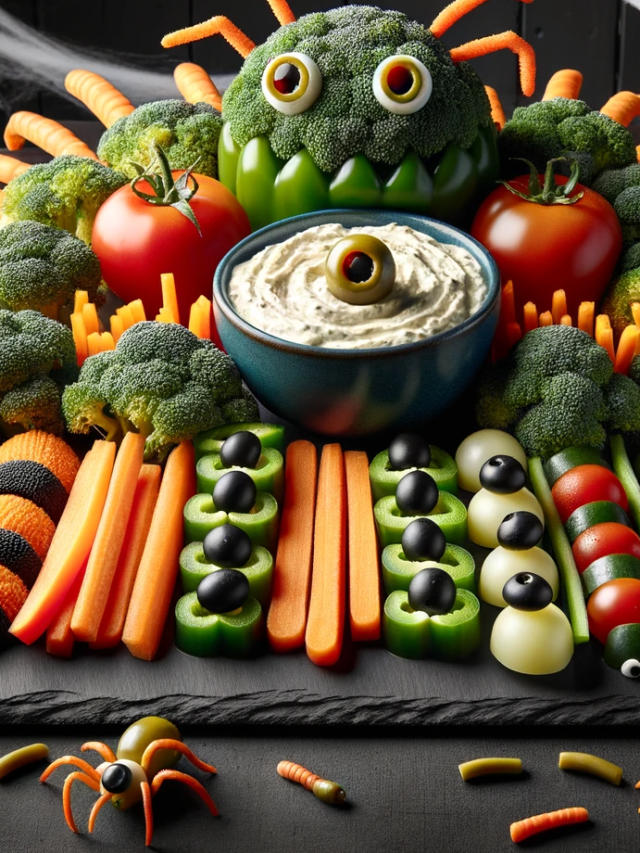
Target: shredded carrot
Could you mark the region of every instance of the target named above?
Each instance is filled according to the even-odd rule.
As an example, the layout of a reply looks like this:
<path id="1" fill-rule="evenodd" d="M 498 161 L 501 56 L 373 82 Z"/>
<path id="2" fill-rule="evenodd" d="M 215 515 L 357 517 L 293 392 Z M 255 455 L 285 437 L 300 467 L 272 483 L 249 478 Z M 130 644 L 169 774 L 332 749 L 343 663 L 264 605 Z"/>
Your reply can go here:
<path id="1" fill-rule="evenodd" d="M 133 324 L 146 321 L 146 316 L 144 307 L 143 303 L 141 299 L 136 299 L 129 303 L 127 307 L 128 307 L 131 313 L 133 320 Z"/>
<path id="2" fill-rule="evenodd" d="M 551 311 L 554 324 L 559 324 L 562 316 L 567 314 L 567 303 L 565 291 L 562 289 L 554 291 L 552 298 L 552 306 Z"/>
<path id="3" fill-rule="evenodd" d="M 83 319 L 88 335 L 92 333 L 99 333 L 99 321 L 96 307 L 94 303 L 88 303 L 82 306 L 82 313 Z"/>
<path id="4" fill-rule="evenodd" d="M 295 22 L 296 18 L 289 5 L 287 0 L 267 0 L 267 1 L 280 25 L 283 26 Z"/>
<path id="5" fill-rule="evenodd" d="M 163 300 L 163 306 L 172 318 L 172 322 L 176 324 L 180 324 L 180 319 L 176 289 L 174 275 L 171 273 L 161 274 L 161 285 Z"/>
<path id="6" fill-rule="evenodd" d="M 81 749 L 82 753 L 90 750 L 95 751 L 102 757 L 104 761 L 111 762 L 115 762 L 117 759 L 116 755 L 110 747 L 102 742 L 94 741 L 89 741 L 82 744 Z"/>
<path id="7" fill-rule="evenodd" d="M 89 304 L 88 292 L 83 290 L 76 290 L 74 297 L 74 313 L 82 313 L 84 305 Z"/>
<path id="8" fill-rule="evenodd" d="M 479 6 L 483 4 L 487 0 L 455 0 L 441 11 L 431 25 L 430 29 L 434 36 L 439 38 L 458 21 Z M 532 2 L 532 0 L 521 0 L 526 3 Z"/>
<path id="9" fill-rule="evenodd" d="M 550 311 L 547 311 L 540 314 L 539 319 L 539 324 L 542 328 L 542 326 L 548 326 L 553 325 L 553 319 L 552 315 Z"/>
<path id="10" fill-rule="evenodd" d="M 567 314 L 563 314 L 560 318 L 559 325 L 562 325 L 571 327 L 573 325 L 572 323 L 572 319 L 571 315 Z"/>
<path id="11" fill-rule="evenodd" d="M 522 329 L 519 323 L 515 322 L 511 322 L 507 324 L 507 329 L 508 345 L 510 350 L 522 337 Z"/>
<path id="12" fill-rule="evenodd" d="M 344 455 L 348 507 L 349 593 L 351 636 L 354 641 L 367 641 L 380 639 L 380 586 L 378 548 L 369 475 L 369 464 L 367 454 L 361 451 L 347 451 Z"/>
<path id="13" fill-rule="evenodd" d="M 94 767 L 83 759 L 73 755 L 65 755 L 54 760 L 43 772 L 39 778 L 40 783 L 46 782 L 53 772 L 60 767 L 69 765 L 77 767 L 94 780 L 99 781 L 100 776 Z"/>
<path id="14" fill-rule="evenodd" d="M 512 841 L 520 842 L 540 832 L 576 823 L 589 821 L 589 815 L 587 809 L 580 807 L 572 807 L 548 813 L 540 814 L 511 824 L 510 831 Z"/>
<path id="15" fill-rule="evenodd" d="M 99 120 L 108 129 L 116 120 L 133 112 L 135 107 L 123 94 L 104 78 L 93 72 L 80 69 L 76 69 L 69 72 L 65 79 L 65 88 L 73 96 L 80 100 Z"/>
<path id="16" fill-rule="evenodd" d="M 220 93 L 205 69 L 194 63 L 186 62 L 178 65 L 174 70 L 174 79 L 180 93 L 188 103 L 206 102 L 220 112 L 222 105 L 222 98 Z"/>
<path id="17" fill-rule="evenodd" d="M 116 309 L 116 315 L 122 320 L 123 328 L 124 332 L 134 324 L 133 312 L 129 305 L 125 305 Z"/>
<path id="18" fill-rule="evenodd" d="M 81 366 L 89 355 L 87 335 L 86 329 L 83 318 L 82 313 L 78 312 L 74 312 L 71 316 L 71 327 L 74 341 L 76 348 L 78 363 Z"/>
<path id="19" fill-rule="evenodd" d="M 494 122 L 501 131 L 506 122 L 506 118 L 504 110 L 498 94 L 496 90 L 490 86 L 485 85 L 485 90 L 489 100 L 491 111 L 491 115 Z"/>
<path id="20" fill-rule="evenodd" d="M 525 334 L 538 327 L 538 314 L 536 305 L 530 301 L 524 305 L 524 321 L 523 325 Z"/>
<path id="21" fill-rule="evenodd" d="M 143 803 L 143 807 L 145 819 L 145 846 L 150 847 L 152 843 L 153 833 L 153 815 L 152 796 L 149 782 L 145 780 L 141 784 L 141 790 Z"/>
<path id="22" fill-rule="evenodd" d="M 25 163 L 13 157 L 6 155 L 0 155 L 0 182 L 6 184 L 7 184 L 14 178 L 28 170 L 30 168 L 30 164 Z"/>
<path id="23" fill-rule="evenodd" d="M 58 657 L 71 658 L 75 642 L 75 636 L 71 628 L 71 623 L 75 606 L 84 575 L 84 567 L 78 574 L 63 603 L 58 613 L 49 626 L 46 633 L 46 649 L 48 653 Z"/>
<path id="24" fill-rule="evenodd" d="M 594 336 L 594 326 L 595 304 L 594 302 L 585 302 L 580 303 L 578 313 L 578 328 L 592 337 Z"/>
<path id="25" fill-rule="evenodd" d="M 122 318 L 116 314 L 110 317 L 110 327 L 112 336 L 116 344 L 119 340 L 124 331 L 124 328 Z"/>
<path id="26" fill-rule="evenodd" d="M 542 100 L 545 101 L 560 97 L 573 100 L 578 98 L 580 93 L 583 81 L 583 76 L 579 71 L 572 69 L 564 69 L 556 72 L 550 78 L 544 93 Z"/>
<path id="27" fill-rule="evenodd" d="M 72 154 L 97 160 L 96 154 L 70 131 L 54 120 L 43 117 L 35 113 L 24 111 L 20 111 L 11 115 L 4 132 L 4 138 L 7 148 L 12 151 L 21 149 L 27 140 L 54 157 L 68 154 Z"/>
<path id="28" fill-rule="evenodd" d="M 606 349 L 612 361 L 615 362 L 615 355 L 613 337 L 613 332 L 608 315 L 602 314 L 596 317 L 595 330 L 595 339 L 597 343 Z"/>
<path id="29" fill-rule="evenodd" d="M 508 49 L 519 56 L 519 67 L 520 83 L 523 94 L 527 96 L 532 96 L 535 90 L 536 68 L 536 62 L 535 53 L 531 45 L 513 31 L 507 31 L 502 33 L 471 41 L 450 51 L 451 58 L 455 62 L 466 61 L 493 53 L 503 49 Z"/>
<path id="30" fill-rule="evenodd" d="M 619 341 L 615 361 L 615 371 L 623 374 L 628 375 L 629 369 L 637 348 L 640 336 L 640 329 L 634 323 L 624 328 Z"/>
<path id="31" fill-rule="evenodd" d="M 622 125 L 626 127 L 630 124 L 632 120 L 640 115 L 640 96 L 630 91 L 622 91 L 612 96 L 601 109 L 600 112 Z"/>
<path id="32" fill-rule="evenodd" d="M 254 42 L 226 16 L 216 16 L 205 22 L 170 33 L 164 36 L 161 42 L 163 47 L 168 48 L 191 43 L 215 35 L 220 35 L 245 59 L 256 46 Z"/>

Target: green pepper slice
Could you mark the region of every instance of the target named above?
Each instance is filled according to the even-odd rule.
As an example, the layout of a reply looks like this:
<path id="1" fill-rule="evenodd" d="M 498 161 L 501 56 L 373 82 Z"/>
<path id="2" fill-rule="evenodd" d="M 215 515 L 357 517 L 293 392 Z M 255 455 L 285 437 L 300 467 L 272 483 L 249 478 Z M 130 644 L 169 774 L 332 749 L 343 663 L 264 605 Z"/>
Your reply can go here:
<path id="1" fill-rule="evenodd" d="M 382 187 L 379 179 L 370 161 L 363 154 L 358 154 L 345 162 L 334 177 L 329 187 L 330 206 L 340 208 L 364 208 L 379 207 L 382 202 Z"/>
<path id="2" fill-rule="evenodd" d="M 287 162 L 277 176 L 274 189 L 274 216 L 276 220 L 324 209 L 330 207 L 329 194 L 329 183 L 326 175 L 319 169 L 306 149 L 302 149 Z"/>
<path id="3" fill-rule="evenodd" d="M 612 629 L 608 635 L 604 650 L 603 659 L 608 666 L 620 670 L 627 661 L 640 661 L 640 624 L 634 623 L 619 625 Z M 628 677 L 634 677 L 630 672 Z"/>
<path id="4" fill-rule="evenodd" d="M 245 566 L 237 568 L 249 579 L 250 595 L 255 598 L 266 608 L 270 601 L 273 571 L 273 558 L 270 552 L 261 546 L 253 547 L 251 556 Z M 204 552 L 202 542 L 194 542 L 184 547 L 179 558 L 179 563 L 182 586 L 184 593 L 195 591 L 202 579 L 213 572 L 218 571 L 221 567 L 207 561 Z"/>
<path id="5" fill-rule="evenodd" d="M 233 140 L 229 123 L 224 123 L 222 129 L 219 140 L 218 151 L 218 178 L 235 196 L 237 187 L 237 170 L 242 148 Z"/>
<path id="6" fill-rule="evenodd" d="M 383 637 L 389 651 L 401 657 L 416 659 L 431 657 L 444 660 L 455 660 L 469 655 L 479 647 L 481 639 L 480 616 L 480 603 L 473 593 L 465 589 L 458 589 L 454 606 L 451 612 L 430 617 L 424 612 L 412 610 L 409 604 L 408 593 L 402 589 L 392 592 L 385 601 L 383 617 Z"/>
<path id="7" fill-rule="evenodd" d="M 176 623 L 175 642 L 177 648 L 188 654 L 200 657 L 223 655 L 234 657 L 248 657 L 255 649 L 256 644 L 262 636 L 264 620 L 259 602 L 250 596 L 239 610 L 226 614 L 213 614 L 201 607 L 198 601 L 196 592 L 191 592 L 179 598 L 175 610 Z"/>
<path id="8" fill-rule="evenodd" d="M 609 581 L 624 578 L 633 578 L 640 579 L 640 559 L 628 554 L 610 554 L 597 559 L 591 563 L 580 576 L 586 595 L 590 595 L 600 586 Z"/>
<path id="9" fill-rule="evenodd" d="M 213 453 L 220 453 L 222 445 L 226 439 L 240 431 L 246 431 L 254 433 L 260 440 L 263 447 L 273 447 L 283 453 L 285 445 L 285 426 L 278 424 L 256 423 L 235 423 L 212 429 L 199 433 L 194 439 L 194 447 L 197 462 L 203 456 Z"/>
<path id="10" fill-rule="evenodd" d="M 374 502 L 385 496 L 395 495 L 398 483 L 407 473 L 417 469 L 396 470 L 390 467 L 388 449 L 377 454 L 371 462 L 369 471 Z M 449 454 L 437 447 L 430 445 L 431 455 L 431 463 L 429 467 L 420 469 L 425 471 L 433 477 L 439 490 L 457 494 L 457 476 L 458 470 L 454 459 Z"/>
<path id="11" fill-rule="evenodd" d="M 429 213 L 432 217 L 454 223 L 464 222 L 468 217 L 478 186 L 478 167 L 472 156 L 466 151 L 452 144 L 447 147 L 434 175 L 434 193 L 433 202 Z"/>
<path id="12" fill-rule="evenodd" d="M 411 152 L 403 158 L 385 185 L 382 197 L 382 203 L 384 207 L 422 214 L 428 213 L 434 195 L 433 180 L 424 166 L 420 157 L 415 152 Z"/>
<path id="13" fill-rule="evenodd" d="M 496 184 L 500 177 L 500 161 L 497 143 L 497 136 L 493 125 L 479 128 L 477 136 L 468 152 L 475 162 L 477 167 L 477 184 L 478 202 L 482 201 L 490 192 L 496 188 Z"/>
<path id="14" fill-rule="evenodd" d="M 279 515 L 277 502 L 273 496 L 265 492 L 259 492 L 256 497 L 256 503 L 250 513 L 224 512 L 216 509 L 212 495 L 208 493 L 197 494 L 188 501 L 184 508 L 185 545 L 195 541 L 202 541 L 211 530 L 226 523 L 230 523 L 246 532 L 255 546 L 262 546 L 274 552 L 277 541 L 277 536 Z"/>
<path id="15" fill-rule="evenodd" d="M 401 544 L 395 544 L 384 547 L 381 560 L 383 584 L 387 595 L 396 590 L 408 590 L 412 578 L 424 568 L 433 567 L 441 568 L 451 576 L 457 589 L 466 589 L 475 593 L 476 586 L 475 579 L 475 562 L 473 557 L 470 553 L 460 546 L 448 544 L 440 561 L 410 561 L 405 557 Z"/>
<path id="16" fill-rule="evenodd" d="M 438 503 L 432 512 L 426 516 L 440 526 L 448 543 L 459 544 L 463 543 L 467 535 L 467 510 L 464 504 L 456 497 L 447 492 L 440 491 Z M 374 514 L 380 542 L 383 547 L 392 544 L 400 544 L 404 530 L 414 518 L 423 516 L 405 516 L 396 504 L 395 496 L 386 496 L 375 503 Z"/>
<path id="17" fill-rule="evenodd" d="M 196 467 L 198 491 L 212 493 L 218 480 L 225 474 L 232 470 L 240 470 L 248 474 L 254 481 L 258 491 L 271 493 L 280 504 L 282 500 L 284 487 L 283 456 L 277 449 L 270 447 L 263 447 L 262 453 L 255 468 L 249 468 L 234 466 L 227 468 L 223 464 L 219 453 L 212 453 L 199 458 Z"/>
<path id="18" fill-rule="evenodd" d="M 274 185 L 283 163 L 275 155 L 266 137 L 260 136 L 250 140 L 241 150 L 236 171 L 236 193 L 238 200 L 247 213 L 253 230 L 258 230 L 273 221 Z"/>

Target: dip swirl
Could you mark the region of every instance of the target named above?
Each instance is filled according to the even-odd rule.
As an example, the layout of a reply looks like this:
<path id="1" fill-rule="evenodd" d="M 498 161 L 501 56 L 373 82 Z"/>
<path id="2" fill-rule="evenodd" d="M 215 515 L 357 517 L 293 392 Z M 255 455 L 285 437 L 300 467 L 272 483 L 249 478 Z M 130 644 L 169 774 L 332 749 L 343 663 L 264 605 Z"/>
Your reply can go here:
<path id="1" fill-rule="evenodd" d="M 229 296 L 239 316 L 255 327 L 284 340 L 308 345 L 337 349 L 366 349 L 411 343 L 454 328 L 478 311 L 489 292 L 479 264 L 465 248 L 441 243 L 410 227 L 394 223 L 377 227 L 345 228 L 339 224 L 329 223 L 301 231 L 285 241 L 265 248 L 248 261 L 235 267 L 229 286 Z M 396 279 L 391 293 L 379 302 L 367 305 L 350 305 L 336 298 L 329 290 L 325 275 L 325 262 L 328 252 L 342 237 L 358 233 L 371 234 L 386 243 L 393 255 L 396 267 Z"/>

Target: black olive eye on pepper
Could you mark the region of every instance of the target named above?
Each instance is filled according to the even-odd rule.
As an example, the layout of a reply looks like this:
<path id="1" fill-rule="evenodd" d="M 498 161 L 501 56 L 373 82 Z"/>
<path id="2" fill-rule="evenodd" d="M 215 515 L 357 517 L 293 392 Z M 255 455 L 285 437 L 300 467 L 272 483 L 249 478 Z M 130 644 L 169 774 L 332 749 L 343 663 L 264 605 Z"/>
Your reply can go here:
<path id="1" fill-rule="evenodd" d="M 497 494 L 512 494 L 523 488 L 526 484 L 526 473 L 521 463 L 511 456 L 503 455 L 495 455 L 485 462 L 480 471 L 480 482 L 483 488 Z"/>
<path id="2" fill-rule="evenodd" d="M 105 768 L 101 778 L 102 784 L 105 790 L 109 793 L 116 794 L 123 793 L 128 789 L 131 784 L 133 774 L 131 770 L 127 765 L 116 762 Z"/>
<path id="3" fill-rule="evenodd" d="M 203 549 L 207 561 L 221 567 L 228 568 L 236 568 L 245 566 L 252 553 L 252 541 L 246 532 L 230 524 L 225 524 L 211 530 L 206 536 L 203 543 Z"/>
<path id="4" fill-rule="evenodd" d="M 197 590 L 197 598 L 200 605 L 211 613 L 228 613 L 243 606 L 250 592 L 249 581 L 243 573 L 235 569 L 229 568 L 224 568 L 207 575 L 199 584 Z"/>
<path id="5" fill-rule="evenodd" d="M 262 448 L 260 440 L 253 432 L 246 431 L 240 431 L 232 435 L 224 441 L 220 450 L 220 457 L 222 462 L 225 467 L 231 467 L 235 466 L 247 468 L 255 468 L 259 460 L 261 454 Z"/>
<path id="6" fill-rule="evenodd" d="M 396 502 L 399 509 L 406 515 L 425 515 L 432 511 L 438 502 L 438 488 L 433 478 L 426 472 L 418 470 L 407 474 L 399 481 L 396 492 Z"/>
<path id="7" fill-rule="evenodd" d="M 549 583 L 539 575 L 527 572 L 522 572 L 510 578 L 503 587 L 502 593 L 506 603 L 515 609 L 526 611 L 536 611 L 541 610 L 550 604 L 553 598 L 553 590 Z"/>
<path id="8" fill-rule="evenodd" d="M 529 550 L 537 546 L 542 538 L 544 530 L 543 524 L 535 514 L 527 511 L 517 511 L 505 516 L 498 529 L 497 536 L 500 545 L 509 550 Z"/>
<path id="9" fill-rule="evenodd" d="M 414 433 L 404 433 L 397 436 L 391 443 L 388 451 L 390 464 L 393 470 L 404 470 L 410 468 L 428 468 L 431 461 L 431 452 L 429 444 L 422 436 Z"/>
<path id="10" fill-rule="evenodd" d="M 408 591 L 409 606 L 414 610 L 424 612 L 431 616 L 451 612 L 456 600 L 456 588 L 453 580 L 447 572 L 441 569 L 433 568 L 426 568 L 417 573 L 411 580 Z"/>
<path id="11" fill-rule="evenodd" d="M 440 527 L 429 518 L 417 518 L 406 527 L 402 535 L 402 549 L 405 556 L 412 561 L 418 561 L 431 560 L 437 562 L 442 558 L 446 548 L 446 539 Z"/>
<path id="12" fill-rule="evenodd" d="M 249 513 L 256 503 L 257 489 L 255 483 L 249 475 L 242 471 L 229 471 L 218 480 L 213 491 L 213 500 L 217 509 L 227 512 Z"/>
<path id="13" fill-rule="evenodd" d="M 325 276 L 329 291 L 338 299 L 351 305 L 367 305 L 376 303 L 388 296 L 394 285 L 396 270 L 392 253 L 386 244 L 373 235 L 358 233 L 353 233 L 343 238 L 334 245 L 326 257 L 325 266 Z"/>

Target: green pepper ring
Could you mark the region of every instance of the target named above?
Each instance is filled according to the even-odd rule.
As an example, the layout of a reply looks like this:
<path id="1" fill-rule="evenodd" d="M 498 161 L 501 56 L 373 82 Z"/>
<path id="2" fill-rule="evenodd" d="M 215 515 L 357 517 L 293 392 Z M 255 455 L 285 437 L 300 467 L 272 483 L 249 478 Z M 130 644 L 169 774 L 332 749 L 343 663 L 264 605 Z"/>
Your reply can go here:
<path id="1" fill-rule="evenodd" d="M 297 101 L 305 94 L 308 88 L 310 79 L 309 72 L 305 65 L 296 58 L 290 54 L 284 54 L 270 61 L 265 72 L 264 79 L 264 83 L 273 97 L 278 100 L 285 103 Z M 300 81 L 294 91 L 288 94 L 283 93 L 277 90 L 274 85 L 274 75 L 278 68 L 285 64 L 294 65 L 300 74 Z"/>
<path id="2" fill-rule="evenodd" d="M 420 91 L 423 85 L 423 81 L 422 76 L 414 63 L 407 59 L 392 56 L 387 60 L 387 64 L 404 68 L 411 73 L 413 82 L 411 87 L 406 93 L 400 94 L 394 92 L 389 86 L 387 76 L 387 68 L 385 67 L 384 72 L 380 78 L 380 85 L 384 92 L 390 99 L 399 103 L 407 103 L 413 101 Z"/>

